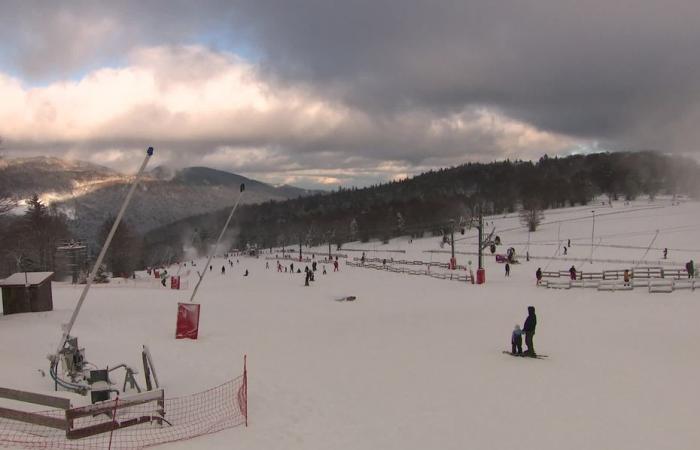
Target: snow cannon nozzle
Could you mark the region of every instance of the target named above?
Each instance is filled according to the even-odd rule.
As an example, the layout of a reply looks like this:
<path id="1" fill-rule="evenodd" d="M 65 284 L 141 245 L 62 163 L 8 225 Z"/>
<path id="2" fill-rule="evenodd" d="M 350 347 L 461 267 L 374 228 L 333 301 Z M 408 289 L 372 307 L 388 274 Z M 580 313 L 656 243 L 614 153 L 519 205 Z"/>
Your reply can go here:
<path id="1" fill-rule="evenodd" d="M 152 156 L 154 151 L 153 147 L 148 147 L 147 151 L 147 155 L 149 156 Z"/>

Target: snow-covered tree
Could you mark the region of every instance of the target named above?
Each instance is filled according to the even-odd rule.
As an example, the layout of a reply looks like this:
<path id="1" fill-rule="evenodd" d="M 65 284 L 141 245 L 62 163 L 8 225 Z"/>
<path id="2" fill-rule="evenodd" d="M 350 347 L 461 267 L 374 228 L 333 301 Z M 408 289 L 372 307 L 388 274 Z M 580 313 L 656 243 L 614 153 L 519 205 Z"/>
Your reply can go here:
<path id="1" fill-rule="evenodd" d="M 397 222 L 396 223 L 397 235 L 401 235 L 403 232 L 405 228 L 405 220 L 403 216 L 400 212 L 397 212 L 396 217 Z"/>
<path id="2" fill-rule="evenodd" d="M 353 218 L 350 224 L 350 236 L 353 240 L 357 238 L 358 233 L 359 229 L 358 224 L 356 218 Z"/>

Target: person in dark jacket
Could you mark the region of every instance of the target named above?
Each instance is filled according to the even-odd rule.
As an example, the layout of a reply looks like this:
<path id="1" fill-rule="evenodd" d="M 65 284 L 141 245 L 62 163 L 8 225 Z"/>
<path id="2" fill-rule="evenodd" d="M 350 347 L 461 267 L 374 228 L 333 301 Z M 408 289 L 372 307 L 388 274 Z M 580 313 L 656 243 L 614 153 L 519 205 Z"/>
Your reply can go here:
<path id="1" fill-rule="evenodd" d="M 516 324 L 511 336 L 511 340 L 512 348 L 511 354 L 520 356 L 523 354 L 522 347 L 522 331 L 519 326 L 520 325 Z"/>
<path id="2" fill-rule="evenodd" d="M 575 267 L 574 268 L 573 264 L 569 270 L 571 280 L 576 280 L 576 277 L 577 273 Z"/>
<path id="3" fill-rule="evenodd" d="M 543 276 L 541 268 L 538 268 L 536 272 L 536 284 L 538 285 L 541 283 L 542 277 Z"/>
<path id="4" fill-rule="evenodd" d="M 525 341 L 527 348 L 524 354 L 525 356 L 536 357 L 533 341 L 534 336 L 537 322 L 534 306 L 528 306 L 528 316 L 526 319 L 522 330 L 525 335 Z"/>

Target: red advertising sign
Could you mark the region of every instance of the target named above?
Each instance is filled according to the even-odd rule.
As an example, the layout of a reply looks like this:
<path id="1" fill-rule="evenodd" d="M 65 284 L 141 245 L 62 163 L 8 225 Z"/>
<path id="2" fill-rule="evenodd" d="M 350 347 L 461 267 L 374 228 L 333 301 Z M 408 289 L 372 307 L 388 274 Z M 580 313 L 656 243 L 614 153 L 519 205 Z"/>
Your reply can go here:
<path id="1" fill-rule="evenodd" d="M 178 309 L 176 331 L 176 339 L 197 339 L 198 335 L 198 331 L 200 310 L 200 304 L 190 303 L 178 303 Z"/>

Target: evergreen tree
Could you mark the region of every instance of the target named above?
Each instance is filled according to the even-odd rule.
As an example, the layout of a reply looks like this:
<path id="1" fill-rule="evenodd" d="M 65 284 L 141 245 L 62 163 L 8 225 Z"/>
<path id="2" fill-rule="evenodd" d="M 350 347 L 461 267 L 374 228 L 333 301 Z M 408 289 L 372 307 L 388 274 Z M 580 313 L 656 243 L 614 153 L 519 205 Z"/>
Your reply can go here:
<path id="1" fill-rule="evenodd" d="M 137 269 L 141 259 L 141 243 L 138 235 L 126 221 L 122 221 L 118 226 L 104 260 L 109 271 L 111 271 L 113 276 L 131 277 L 134 271 Z M 115 217 L 109 217 L 104 221 L 99 233 L 101 243 L 105 242 L 115 220 Z"/>

